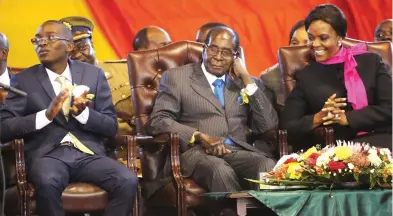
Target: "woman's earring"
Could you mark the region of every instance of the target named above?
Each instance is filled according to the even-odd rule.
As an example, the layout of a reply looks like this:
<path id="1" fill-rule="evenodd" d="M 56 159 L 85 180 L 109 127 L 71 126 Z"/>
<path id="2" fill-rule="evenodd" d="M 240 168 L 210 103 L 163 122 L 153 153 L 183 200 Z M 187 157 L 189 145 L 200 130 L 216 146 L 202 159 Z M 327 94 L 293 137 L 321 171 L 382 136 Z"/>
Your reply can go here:
<path id="1" fill-rule="evenodd" d="M 338 41 L 338 46 L 341 46 L 342 44 L 341 40 Z"/>

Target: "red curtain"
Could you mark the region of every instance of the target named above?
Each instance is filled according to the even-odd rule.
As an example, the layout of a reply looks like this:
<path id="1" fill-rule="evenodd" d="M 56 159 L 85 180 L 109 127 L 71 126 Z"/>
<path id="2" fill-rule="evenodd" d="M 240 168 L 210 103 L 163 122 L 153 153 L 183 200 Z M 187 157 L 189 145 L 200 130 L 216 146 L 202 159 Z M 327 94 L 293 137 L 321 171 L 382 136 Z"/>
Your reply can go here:
<path id="1" fill-rule="evenodd" d="M 373 32 L 377 24 L 384 19 L 391 18 L 392 4 L 391 0 L 85 0 L 100 28 L 119 57 L 124 58 L 132 49 L 132 41 L 137 31 L 145 26 L 154 25 L 161 27 L 168 31 L 173 41 L 184 40 L 194 40 L 198 28 L 205 23 L 215 21 L 229 25 L 239 33 L 241 44 L 245 50 L 246 62 L 249 72 L 256 76 L 263 70 L 277 62 L 277 51 L 279 47 L 288 45 L 290 28 L 299 20 L 303 19 L 313 7 L 323 3 L 333 3 L 342 9 L 348 19 L 348 37 L 369 41 L 373 41 Z"/>

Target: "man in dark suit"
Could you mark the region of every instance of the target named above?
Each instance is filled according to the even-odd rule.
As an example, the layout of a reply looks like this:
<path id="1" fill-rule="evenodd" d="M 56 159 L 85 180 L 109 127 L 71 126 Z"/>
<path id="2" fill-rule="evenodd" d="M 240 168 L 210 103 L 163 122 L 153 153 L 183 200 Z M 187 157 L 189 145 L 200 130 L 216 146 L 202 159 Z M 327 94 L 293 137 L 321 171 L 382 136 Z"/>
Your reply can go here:
<path id="1" fill-rule="evenodd" d="M 161 80 L 160 91 L 155 103 L 148 127 L 149 132 L 154 135 L 170 132 L 179 134 L 180 139 L 182 174 L 187 177 L 191 177 L 198 185 L 211 192 L 234 191 L 239 191 L 243 189 L 239 180 L 246 178 L 258 179 L 259 173 L 269 171 L 275 165 L 274 161 L 245 141 L 251 129 L 255 134 L 261 134 L 270 129 L 277 128 L 277 115 L 269 100 L 263 92 L 264 88 L 259 80 L 254 80 L 249 74 L 240 58 L 238 58 L 239 40 L 237 33 L 227 27 L 218 27 L 209 32 L 203 53 L 203 63 L 190 64 L 169 70 L 164 73 Z M 244 92 L 244 97 L 240 96 L 240 91 Z M 229 73 L 232 66 L 233 72 Z"/>
<path id="2" fill-rule="evenodd" d="M 109 202 L 104 215 L 130 215 L 138 183 L 137 176 L 124 166 L 105 156 L 104 140 L 108 137 L 115 136 L 117 131 L 116 115 L 112 101 L 109 87 L 102 70 L 92 65 L 68 59 L 69 53 L 73 48 L 72 34 L 69 28 L 60 22 L 51 20 L 45 22 L 39 27 L 35 36 L 32 41 L 41 64 L 33 66 L 18 74 L 10 81 L 14 86 L 28 93 L 27 98 L 22 98 L 9 94 L 3 109 L 1 109 L 1 141 L 9 141 L 16 138 L 23 138 L 25 142 L 26 165 L 29 179 L 35 186 L 35 193 L 38 214 L 42 216 L 59 216 L 64 215 L 61 200 L 61 194 L 69 182 L 85 182 L 94 184 L 106 190 L 109 194 Z M 91 96 L 89 101 L 87 92 Z"/>

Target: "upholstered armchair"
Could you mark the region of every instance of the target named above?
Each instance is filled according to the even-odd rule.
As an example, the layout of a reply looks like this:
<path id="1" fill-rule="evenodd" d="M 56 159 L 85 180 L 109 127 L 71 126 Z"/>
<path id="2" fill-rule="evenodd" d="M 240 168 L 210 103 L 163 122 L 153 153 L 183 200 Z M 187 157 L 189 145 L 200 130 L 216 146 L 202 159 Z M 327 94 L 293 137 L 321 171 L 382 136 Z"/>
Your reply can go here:
<path id="1" fill-rule="evenodd" d="M 282 82 L 286 91 L 287 96 L 291 92 L 294 87 L 296 83 L 295 78 L 295 73 L 310 63 L 313 58 L 309 46 L 293 46 L 291 47 L 281 47 L 278 52 L 279 62 L 281 72 Z M 391 69 L 392 63 L 392 44 L 389 42 L 367 42 L 348 38 L 342 40 L 342 44 L 347 47 L 353 46 L 354 44 L 361 43 L 366 43 L 369 52 L 375 53 L 380 55 L 385 63 L 389 69 Z M 334 141 L 334 133 L 333 128 L 329 127 L 318 127 L 315 131 L 318 135 L 323 136 L 326 145 L 332 144 Z"/>
<path id="2" fill-rule="evenodd" d="M 159 83 L 163 72 L 169 69 L 181 66 L 187 64 L 201 61 L 203 44 L 189 41 L 180 41 L 155 50 L 133 52 L 128 55 L 128 63 L 130 83 L 132 91 L 132 98 L 136 119 L 137 142 L 140 149 L 140 156 L 142 169 L 143 181 L 147 183 L 160 180 L 160 173 L 164 168 L 167 157 L 169 157 L 171 162 L 172 182 L 162 187 L 146 201 L 146 208 L 163 207 L 175 207 L 179 216 L 185 216 L 188 208 L 194 209 L 204 204 L 201 196 L 205 191 L 191 180 L 183 177 L 180 169 L 179 136 L 176 134 L 166 134 L 156 137 L 148 137 L 146 132 L 145 127 L 159 91 Z M 264 138 L 274 140 L 276 144 L 280 146 L 281 155 L 286 153 L 286 131 L 270 131 L 266 133 Z"/>
<path id="3" fill-rule="evenodd" d="M 7 146 L 2 149 L 6 180 L 5 201 L 5 214 L 8 216 L 18 215 L 23 216 L 36 215 L 36 206 L 34 198 L 34 186 L 28 182 L 28 177 L 25 169 L 24 146 L 23 139 L 18 139 L 13 141 Z M 107 192 L 100 188 L 94 185 L 85 183 L 71 183 L 65 190 L 62 195 L 63 207 L 66 212 L 73 213 L 93 213 L 103 211 L 107 205 L 108 199 Z M 119 136 L 112 140 L 108 141 L 107 145 L 110 155 L 114 156 L 117 154 L 110 153 L 123 148 L 127 149 L 128 162 L 127 167 L 132 171 L 136 173 L 136 154 L 137 154 L 135 142 L 132 141 L 136 137 L 126 136 Z M 140 193 L 137 193 L 136 203 L 130 203 L 130 205 L 134 205 L 133 215 L 139 216 L 139 207 Z"/>

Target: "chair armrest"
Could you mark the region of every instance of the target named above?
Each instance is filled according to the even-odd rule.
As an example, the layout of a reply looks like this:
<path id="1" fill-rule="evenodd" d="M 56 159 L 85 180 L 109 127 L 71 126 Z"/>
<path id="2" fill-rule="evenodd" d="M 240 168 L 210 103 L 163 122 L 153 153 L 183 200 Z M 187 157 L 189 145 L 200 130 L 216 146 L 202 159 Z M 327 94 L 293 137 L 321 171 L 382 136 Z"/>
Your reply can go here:
<path id="1" fill-rule="evenodd" d="M 281 157 L 288 154 L 289 153 L 288 149 L 287 136 L 287 130 L 283 129 L 273 129 L 267 131 L 263 134 L 258 136 L 254 136 L 254 140 L 263 140 L 268 141 L 274 143 L 278 143 L 280 157 Z"/>
<path id="2" fill-rule="evenodd" d="M 324 138 L 325 146 L 331 145 L 334 144 L 334 129 L 331 127 L 317 127 L 314 131 L 315 134 Z"/>
<path id="3" fill-rule="evenodd" d="M 157 136 L 148 136 L 140 135 L 134 136 L 137 144 L 140 146 L 150 146 L 159 144 L 170 145 L 170 154 L 172 173 L 175 182 L 177 187 L 176 189 L 182 193 L 186 192 L 185 191 L 185 183 L 183 177 L 181 173 L 180 162 L 180 157 L 179 146 L 180 148 L 179 139 L 179 135 L 176 133 L 164 133 L 166 134 L 161 134 Z"/>
<path id="4" fill-rule="evenodd" d="M 28 192 L 29 188 L 27 182 L 27 177 L 25 165 L 24 148 L 24 143 L 23 139 L 16 139 L 11 142 L 11 144 L 15 152 L 16 168 L 17 187 L 20 194 L 22 193 L 24 194 Z"/>

